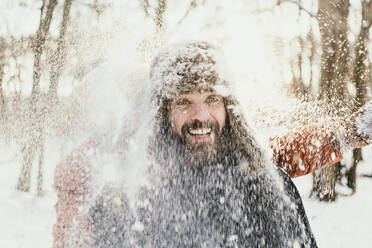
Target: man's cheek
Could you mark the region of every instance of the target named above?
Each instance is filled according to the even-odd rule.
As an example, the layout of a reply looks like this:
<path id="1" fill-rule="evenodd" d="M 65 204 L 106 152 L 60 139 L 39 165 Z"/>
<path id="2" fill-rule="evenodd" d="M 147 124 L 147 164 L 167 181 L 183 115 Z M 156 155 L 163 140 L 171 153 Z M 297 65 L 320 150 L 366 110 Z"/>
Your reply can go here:
<path id="1" fill-rule="evenodd" d="M 175 133 L 179 136 L 182 136 L 182 126 L 177 120 L 177 118 L 173 117 L 175 116 L 172 116 L 171 121 L 171 127 L 174 133 Z"/>

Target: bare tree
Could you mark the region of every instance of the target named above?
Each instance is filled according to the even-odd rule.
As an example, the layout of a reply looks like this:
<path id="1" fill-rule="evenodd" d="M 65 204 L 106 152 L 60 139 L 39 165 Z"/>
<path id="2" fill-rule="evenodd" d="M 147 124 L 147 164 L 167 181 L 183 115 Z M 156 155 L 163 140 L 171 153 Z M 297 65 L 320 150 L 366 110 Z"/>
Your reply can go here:
<path id="1" fill-rule="evenodd" d="M 55 7 L 57 4 L 57 0 L 49 0 L 49 3 L 44 18 L 40 20 L 39 28 L 38 29 L 32 46 L 34 50 L 34 60 L 33 81 L 31 97 L 32 95 L 32 101 L 36 100 L 40 92 L 40 87 L 39 82 L 40 84 L 41 68 L 41 57 L 43 52 L 43 48 L 48 34 Z"/>
<path id="2" fill-rule="evenodd" d="M 347 98 L 346 81 L 349 71 L 350 54 L 349 51 L 349 43 L 347 38 L 348 30 L 349 0 L 340 0 L 328 1 L 318 0 L 318 18 L 322 44 L 321 73 L 319 98 L 330 106 L 329 112 L 333 112 L 340 115 L 340 109 L 346 105 L 345 102 Z M 316 196 L 320 201 L 334 201 L 338 195 L 335 190 L 335 186 L 340 170 L 340 163 L 336 163 L 313 174 L 313 185 L 311 194 Z"/>
<path id="3" fill-rule="evenodd" d="M 300 48 L 297 54 L 297 57 L 291 61 L 292 80 L 291 85 L 291 90 L 294 94 L 297 97 L 301 99 L 305 98 L 309 95 L 311 90 L 312 82 L 310 81 L 308 85 L 305 85 L 305 83 L 303 79 L 303 63 L 305 59 L 304 57 L 305 45 L 305 41 L 302 37 L 298 36 L 297 39 L 298 45 L 299 43 Z M 309 59 L 310 61 L 310 56 Z"/>
<path id="4" fill-rule="evenodd" d="M 149 11 L 150 5 L 148 0 L 143 0 L 142 3 L 142 4 L 146 17 L 149 17 L 150 15 Z"/>
<path id="5" fill-rule="evenodd" d="M 69 18 L 71 6 L 72 4 L 72 0 L 65 0 L 63 11 L 63 17 L 60 26 L 59 36 L 57 42 L 57 48 L 55 52 L 52 57 L 50 72 L 49 100 L 57 100 L 58 81 L 61 73 L 63 69 L 64 62 L 66 54 L 65 39 L 65 35 Z"/>
<path id="6" fill-rule="evenodd" d="M 367 84 L 370 80 L 370 74 L 369 65 L 370 63 L 368 55 L 368 50 L 369 32 L 372 22 L 372 1 L 362 0 L 362 18 L 361 22 L 360 31 L 358 35 L 355 47 L 355 55 L 353 73 L 353 77 L 355 82 L 356 94 L 355 99 L 354 110 L 358 109 L 364 105 L 366 101 L 367 91 Z M 353 150 L 353 162 L 351 167 L 346 173 L 347 182 L 347 186 L 351 188 L 354 194 L 356 190 L 356 169 L 358 162 L 362 160 L 362 150 L 359 148 Z"/>
<path id="7" fill-rule="evenodd" d="M 33 161 L 36 153 L 40 152 L 39 160 L 38 181 L 38 194 L 41 194 L 42 176 L 42 165 L 44 153 L 44 136 L 42 124 L 44 116 L 39 105 L 40 87 L 40 79 L 42 70 L 41 63 L 41 57 L 43 52 L 43 48 L 48 34 L 55 7 L 57 3 L 57 0 L 50 0 L 44 18 L 41 17 L 40 24 L 33 42 L 32 47 L 34 51 L 34 61 L 33 80 L 31 97 L 30 101 L 29 122 L 27 133 L 28 136 L 21 148 L 22 156 L 22 167 L 18 179 L 16 189 L 26 192 L 30 191 L 31 174 Z M 40 11 L 43 12 L 43 7 Z"/>
<path id="8" fill-rule="evenodd" d="M 155 11 L 155 16 L 154 20 L 158 31 L 162 29 L 164 24 L 164 14 L 166 10 L 167 6 L 167 1 L 165 0 L 158 0 L 158 5 Z"/>
<path id="9" fill-rule="evenodd" d="M 5 39 L 2 37 L 0 37 L 0 102 L 1 106 L 0 111 L 1 109 L 1 115 L 4 115 L 5 111 L 5 101 L 3 89 L 3 78 L 4 74 L 5 58 L 5 52 L 7 45 Z"/>

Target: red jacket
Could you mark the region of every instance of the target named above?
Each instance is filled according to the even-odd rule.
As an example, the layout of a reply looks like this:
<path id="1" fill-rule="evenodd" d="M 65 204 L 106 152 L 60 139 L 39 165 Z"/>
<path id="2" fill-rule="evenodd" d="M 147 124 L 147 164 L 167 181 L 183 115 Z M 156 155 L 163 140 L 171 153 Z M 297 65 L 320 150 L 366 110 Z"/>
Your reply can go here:
<path id="1" fill-rule="evenodd" d="M 315 126 L 309 126 L 302 129 L 287 134 L 281 137 L 276 137 L 270 138 L 270 146 L 273 152 L 273 159 L 274 163 L 283 168 L 288 174 L 292 178 L 305 175 L 313 172 L 325 166 L 331 165 L 343 159 L 340 146 L 338 142 L 332 142 L 331 134 L 323 127 Z"/>
<path id="2" fill-rule="evenodd" d="M 91 171 L 91 161 L 97 153 L 100 145 L 97 141 L 91 140 L 76 149 L 64 160 L 56 166 L 54 180 L 54 187 L 57 193 L 57 202 L 55 206 L 57 217 L 57 221 L 54 227 L 53 233 L 54 237 L 54 248 L 61 248 L 65 246 L 65 242 L 74 242 L 73 247 L 83 247 L 88 245 L 92 231 L 87 215 L 79 213 L 79 207 L 84 206 L 90 193 Z M 324 127 L 314 126 L 309 126 L 302 129 L 287 134 L 283 136 L 270 138 L 270 146 L 273 152 L 273 157 L 274 163 L 281 167 L 292 177 L 302 176 L 328 165 L 334 164 L 342 159 L 341 149 L 339 143 L 331 141 L 331 136 Z M 76 223 L 76 230 L 72 227 L 74 222 Z"/>

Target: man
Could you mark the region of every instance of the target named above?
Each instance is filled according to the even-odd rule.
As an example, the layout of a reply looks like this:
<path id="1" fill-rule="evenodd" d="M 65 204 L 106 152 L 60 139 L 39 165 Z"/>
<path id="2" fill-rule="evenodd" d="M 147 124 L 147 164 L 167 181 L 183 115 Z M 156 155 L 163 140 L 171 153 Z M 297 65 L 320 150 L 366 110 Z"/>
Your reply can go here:
<path id="1" fill-rule="evenodd" d="M 298 192 L 288 175 L 281 169 L 272 165 L 256 142 L 242 115 L 239 111 L 239 106 L 229 87 L 229 81 L 223 73 L 224 67 L 223 59 L 218 49 L 205 42 L 193 42 L 172 47 L 157 56 L 153 63 L 150 78 L 153 85 L 154 103 L 157 107 L 155 121 L 149 143 L 148 152 L 152 165 L 148 171 L 152 184 L 142 188 L 136 199 L 131 201 L 120 189 L 106 187 L 91 208 L 88 220 L 75 236 L 85 230 L 90 233 L 87 243 L 92 247 L 317 247 L 312 233 Z M 372 136 L 368 129 L 360 127 L 371 122 L 365 115 L 371 111 L 367 108 L 342 126 L 347 131 L 345 135 L 339 135 L 335 132 L 327 132 L 324 127 L 309 127 L 281 138 L 275 137 L 272 142 L 275 162 L 292 176 L 299 176 L 342 159 L 341 149 L 344 143 L 349 146 L 366 145 Z M 73 185 L 85 184 L 83 180 L 89 180 L 89 169 L 79 169 L 71 174 L 80 174 L 72 180 L 67 176 L 72 170 L 72 162 L 68 162 L 66 166 L 56 172 L 56 190 L 61 193 L 66 186 L 71 191 L 82 189 Z M 79 190 L 78 194 L 80 201 L 69 204 L 75 206 L 71 214 L 67 216 L 67 222 L 60 213 L 62 225 L 55 225 L 56 248 L 64 242 L 66 230 L 72 231 L 73 214 L 79 217 L 76 205 L 84 204 Z M 87 152 L 80 150 L 69 161 L 81 161 L 87 164 Z M 100 145 L 94 142 L 83 147 L 95 147 Z M 70 201 L 74 197 L 69 197 L 63 201 Z"/>

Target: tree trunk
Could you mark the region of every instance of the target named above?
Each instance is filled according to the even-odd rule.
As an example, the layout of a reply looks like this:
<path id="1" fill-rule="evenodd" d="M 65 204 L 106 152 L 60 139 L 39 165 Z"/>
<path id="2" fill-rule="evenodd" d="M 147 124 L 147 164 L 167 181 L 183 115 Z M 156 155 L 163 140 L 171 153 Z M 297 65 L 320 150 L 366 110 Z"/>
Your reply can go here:
<path id="1" fill-rule="evenodd" d="M 0 100 L 1 108 L 0 106 L 1 116 L 4 116 L 6 110 L 4 94 L 3 89 L 3 77 L 4 73 L 5 57 L 5 51 L 7 46 L 6 42 L 4 38 L 0 37 Z"/>
<path id="2" fill-rule="evenodd" d="M 34 155 L 36 151 L 33 146 L 28 143 L 24 143 L 23 146 L 21 150 L 22 156 L 22 166 L 18 180 L 17 184 L 16 189 L 24 192 L 28 192 L 30 191 L 31 183 L 31 177 L 32 167 Z"/>
<path id="3" fill-rule="evenodd" d="M 349 71 L 348 67 L 350 59 L 349 44 L 347 39 L 348 31 L 348 26 L 347 21 L 349 10 L 349 0 L 344 0 L 330 1 L 318 0 L 318 16 L 321 38 L 322 45 L 321 68 L 320 91 L 319 97 L 329 103 L 334 108 L 339 108 L 340 103 L 343 107 L 346 94 L 346 85 L 345 81 Z"/>
<path id="4" fill-rule="evenodd" d="M 300 50 L 298 51 L 296 63 L 294 62 L 291 63 L 292 77 L 292 81 L 291 88 L 297 98 L 303 99 L 311 93 L 311 89 L 312 85 L 311 82 L 306 86 L 304 81 L 303 78 L 303 63 L 304 59 L 303 56 L 305 52 L 305 41 L 302 37 L 298 37 L 297 39 L 300 46 Z"/>
<path id="5" fill-rule="evenodd" d="M 38 97 L 38 95 L 40 92 L 40 87 L 39 82 L 40 84 L 41 68 L 41 56 L 43 51 L 43 47 L 45 43 L 46 37 L 49 31 L 50 25 L 53 15 L 54 9 L 57 3 L 57 0 L 49 0 L 49 2 L 45 16 L 45 18 L 41 20 L 36 36 L 33 43 L 34 55 L 34 61 L 33 80 L 32 91 L 31 95 L 34 100 Z"/>
<path id="6" fill-rule="evenodd" d="M 37 151 L 42 151 L 41 146 L 42 146 L 43 128 L 44 117 L 41 110 L 38 102 L 40 93 L 40 85 L 39 87 L 41 72 L 41 57 L 47 34 L 49 31 L 50 25 L 55 7 L 57 3 L 57 0 L 49 0 L 49 2 L 44 19 L 41 19 L 37 33 L 33 43 L 34 55 L 33 84 L 32 86 L 31 99 L 29 110 L 30 111 L 29 130 L 27 130 L 28 139 L 24 143 L 21 150 L 23 159 L 22 166 L 17 182 L 16 189 L 21 191 L 28 192 L 30 191 L 31 181 L 31 174 L 34 157 Z"/>
<path id="7" fill-rule="evenodd" d="M 369 74 L 370 74 L 369 65 L 370 64 L 368 55 L 368 51 L 369 31 L 371 26 L 372 18 L 372 0 L 368 3 L 364 0 L 362 3 L 362 18 L 360 30 L 355 48 L 355 59 L 353 75 L 355 83 L 356 90 L 355 101 L 355 111 L 359 109 L 364 105 L 366 101 L 367 91 L 367 83 L 370 79 Z M 358 162 L 362 160 L 362 152 L 360 148 L 353 150 L 353 163 L 350 169 L 346 172 L 347 182 L 347 186 L 352 189 L 352 193 L 356 193 L 356 169 Z"/>
<path id="8" fill-rule="evenodd" d="M 159 31 L 163 28 L 164 22 L 164 13 L 166 9 L 167 5 L 167 0 L 158 0 L 158 5 L 155 11 L 156 16 L 155 17 L 155 22 L 157 29 L 157 31 Z"/>
<path id="9" fill-rule="evenodd" d="M 42 196 L 43 194 L 43 181 L 44 161 L 45 143 L 44 137 L 42 137 L 42 142 L 40 145 L 39 161 L 38 168 L 37 185 L 37 194 L 38 196 Z"/>
<path id="10" fill-rule="evenodd" d="M 318 0 L 318 16 L 322 45 L 321 68 L 321 75 L 319 91 L 319 97 L 332 108 L 328 111 L 338 114 L 338 110 L 345 105 L 346 95 L 346 78 L 349 72 L 348 68 L 350 57 L 348 39 L 347 41 L 348 27 L 347 20 L 349 12 L 349 0 L 340 0 L 330 1 Z M 334 201 L 337 196 L 335 189 L 336 180 L 339 173 L 339 164 L 335 164 L 323 169 L 318 172 L 313 174 L 313 186 L 311 195 L 316 195 L 320 201 Z"/>
<path id="11" fill-rule="evenodd" d="M 57 100 L 57 96 L 58 84 L 59 77 L 63 69 L 66 52 L 65 43 L 65 34 L 67 29 L 67 25 L 69 20 L 70 11 L 72 3 L 72 0 L 65 0 L 63 12 L 63 17 L 62 21 L 60 25 L 60 31 L 59 36 L 57 42 L 57 49 L 52 58 L 51 64 L 50 75 L 49 98 L 51 100 Z"/>
<path id="12" fill-rule="evenodd" d="M 372 18 L 372 2 L 367 3 L 365 0 L 362 3 L 362 20 L 360 32 L 358 36 L 356 45 L 355 50 L 355 56 L 354 71 L 353 71 L 356 90 L 355 103 L 355 110 L 357 110 L 364 105 L 366 101 L 367 91 L 367 83 L 369 80 L 369 62 L 368 51 L 369 31 L 371 26 Z"/>
<path id="13" fill-rule="evenodd" d="M 359 162 L 359 161 L 363 160 L 362 155 L 361 149 L 359 148 L 353 150 L 353 163 L 350 169 L 349 168 L 345 174 L 345 175 L 347 179 L 347 186 L 352 190 L 352 194 L 356 192 L 356 171 L 357 165 Z"/>
<path id="14" fill-rule="evenodd" d="M 146 18 L 147 17 L 151 16 L 150 15 L 149 11 L 150 7 L 149 1 L 147 0 L 143 0 L 142 3 Z"/>
<path id="15" fill-rule="evenodd" d="M 337 193 L 335 190 L 336 181 L 340 173 L 341 164 L 339 162 L 331 166 L 326 167 L 321 170 L 314 173 L 313 174 L 313 185 L 311 193 L 311 196 L 315 196 L 316 197 L 321 201 L 335 201 L 337 197 Z"/>

